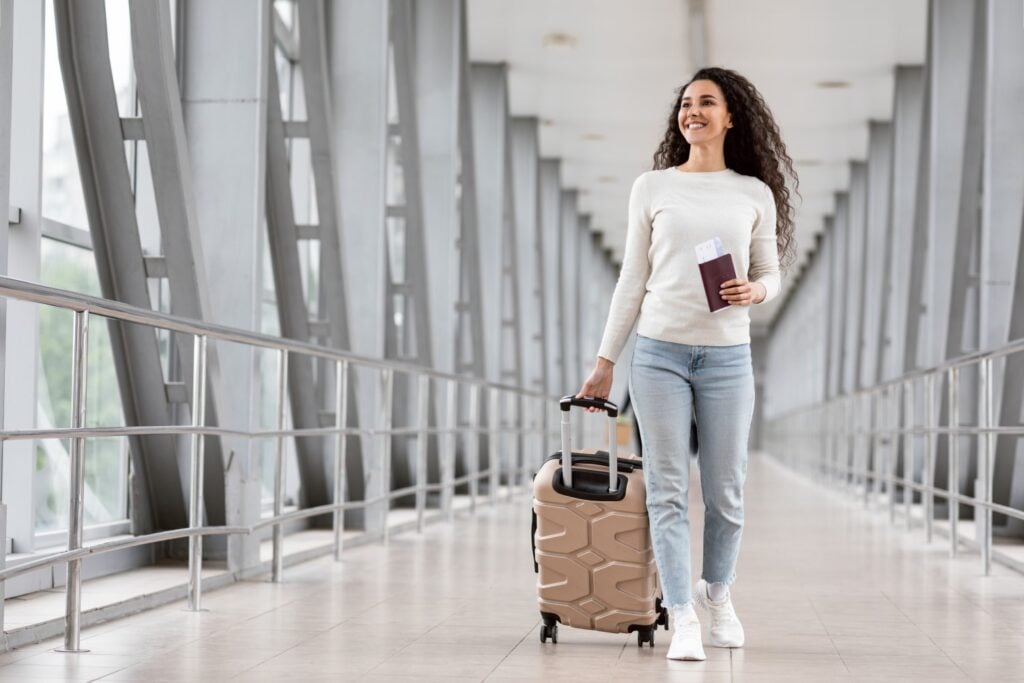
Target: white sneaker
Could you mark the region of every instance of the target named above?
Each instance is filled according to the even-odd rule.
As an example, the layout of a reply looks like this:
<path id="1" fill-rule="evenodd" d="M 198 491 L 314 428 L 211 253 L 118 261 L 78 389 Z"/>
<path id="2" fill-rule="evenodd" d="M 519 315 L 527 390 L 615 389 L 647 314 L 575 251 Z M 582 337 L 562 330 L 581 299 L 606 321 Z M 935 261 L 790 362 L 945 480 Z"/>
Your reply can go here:
<path id="1" fill-rule="evenodd" d="M 710 599 L 707 581 L 700 579 L 694 589 L 694 598 L 697 605 L 710 613 L 711 620 L 710 635 L 710 644 L 715 647 L 730 648 L 738 648 L 743 646 L 745 639 L 743 628 L 736 614 L 731 602 L 731 598 L 728 593 L 721 601 L 715 602 Z"/>
<path id="2" fill-rule="evenodd" d="M 674 660 L 682 660 L 701 661 L 707 659 L 702 644 L 701 627 L 698 618 L 692 606 L 688 606 L 684 608 L 673 608 L 671 612 L 674 634 L 666 658 Z"/>

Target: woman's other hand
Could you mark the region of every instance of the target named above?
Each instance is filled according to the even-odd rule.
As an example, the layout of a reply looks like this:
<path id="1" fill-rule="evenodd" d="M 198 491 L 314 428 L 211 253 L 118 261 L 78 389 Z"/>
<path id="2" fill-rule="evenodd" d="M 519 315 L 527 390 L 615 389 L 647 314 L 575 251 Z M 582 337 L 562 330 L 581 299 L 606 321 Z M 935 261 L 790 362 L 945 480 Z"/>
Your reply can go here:
<path id="1" fill-rule="evenodd" d="M 733 305 L 748 306 L 752 304 L 757 304 L 764 300 L 766 293 L 765 286 L 759 282 L 750 283 L 747 279 L 732 279 L 722 283 L 720 290 L 720 296 L 728 303 Z"/>
<path id="2" fill-rule="evenodd" d="M 598 357 L 594 368 L 575 397 L 580 398 L 587 396 L 604 399 L 608 399 L 613 381 L 613 373 L 614 363 L 602 357 Z M 597 408 L 587 408 L 587 412 L 598 412 Z"/>

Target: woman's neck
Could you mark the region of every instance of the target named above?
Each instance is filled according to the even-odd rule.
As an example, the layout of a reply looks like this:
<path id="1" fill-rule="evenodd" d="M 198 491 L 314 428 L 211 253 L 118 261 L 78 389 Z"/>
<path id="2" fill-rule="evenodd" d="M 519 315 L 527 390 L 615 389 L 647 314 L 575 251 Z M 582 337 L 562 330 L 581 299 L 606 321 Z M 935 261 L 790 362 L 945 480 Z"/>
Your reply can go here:
<path id="1" fill-rule="evenodd" d="M 710 149 L 705 146 L 691 146 L 688 160 L 678 167 L 681 170 L 687 172 L 709 172 L 722 171 L 727 169 L 724 159 L 724 151 L 722 147 L 718 146 L 714 149 Z"/>

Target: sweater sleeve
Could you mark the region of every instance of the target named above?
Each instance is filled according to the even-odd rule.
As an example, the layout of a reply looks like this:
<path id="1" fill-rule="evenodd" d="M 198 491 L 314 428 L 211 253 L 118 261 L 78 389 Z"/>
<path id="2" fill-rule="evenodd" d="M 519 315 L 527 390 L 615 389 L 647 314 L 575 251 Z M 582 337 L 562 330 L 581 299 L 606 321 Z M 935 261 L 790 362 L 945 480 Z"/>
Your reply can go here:
<path id="1" fill-rule="evenodd" d="M 614 363 L 621 352 L 638 316 L 646 291 L 651 269 L 649 254 L 652 228 L 650 204 L 646 184 L 646 173 L 636 179 L 631 190 L 628 207 L 627 233 L 623 260 L 618 280 L 613 294 L 609 312 L 598 355 Z"/>
<path id="2" fill-rule="evenodd" d="M 781 288 L 779 261 L 777 246 L 777 228 L 776 224 L 777 210 L 773 195 L 767 185 L 762 184 L 761 189 L 764 197 L 761 210 L 752 231 L 750 250 L 750 265 L 748 275 L 748 282 L 759 282 L 765 286 L 766 295 L 762 303 L 766 303 L 778 295 Z"/>

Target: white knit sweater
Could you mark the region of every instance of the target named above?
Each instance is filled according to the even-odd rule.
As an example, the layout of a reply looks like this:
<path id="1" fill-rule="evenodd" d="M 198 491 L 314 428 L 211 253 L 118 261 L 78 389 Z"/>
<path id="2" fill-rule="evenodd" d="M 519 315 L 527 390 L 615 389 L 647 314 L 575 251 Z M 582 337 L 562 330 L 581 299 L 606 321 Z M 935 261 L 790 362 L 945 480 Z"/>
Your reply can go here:
<path id="1" fill-rule="evenodd" d="M 713 313 L 709 312 L 695 251 L 696 244 L 718 237 L 732 256 L 737 277 L 763 283 L 767 292 L 765 303 L 775 297 L 780 291 L 779 263 L 776 242 L 776 208 L 771 190 L 759 179 L 727 170 L 715 172 L 684 172 L 674 168 L 642 173 L 634 182 L 629 201 L 627 236 L 623 261 L 598 355 L 615 363 L 639 315 L 638 334 L 659 340 L 693 345 L 724 346 L 749 343 L 749 307 L 732 305 Z"/>

